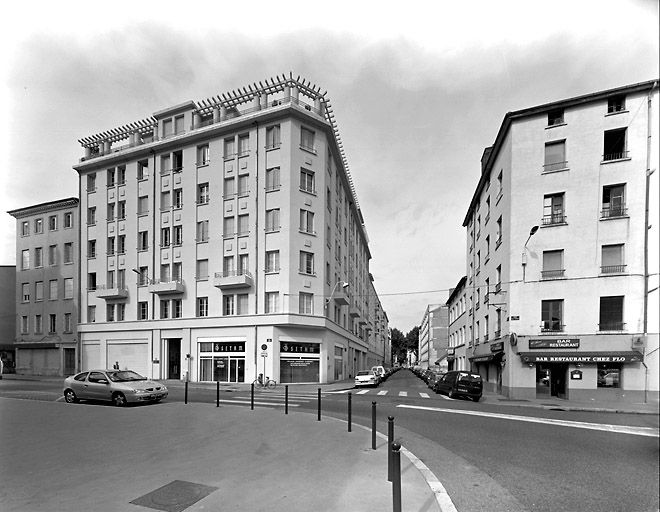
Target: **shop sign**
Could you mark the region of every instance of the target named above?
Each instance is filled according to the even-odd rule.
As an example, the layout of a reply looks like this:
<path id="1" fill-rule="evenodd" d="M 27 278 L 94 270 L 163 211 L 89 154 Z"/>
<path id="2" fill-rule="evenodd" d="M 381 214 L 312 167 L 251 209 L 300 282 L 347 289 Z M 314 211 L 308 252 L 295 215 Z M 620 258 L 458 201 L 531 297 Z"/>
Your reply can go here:
<path id="1" fill-rule="evenodd" d="M 574 370 L 570 372 L 571 380 L 582 380 L 582 371 L 578 370 Z"/>
<path id="2" fill-rule="evenodd" d="M 585 364 L 592 363 L 633 363 L 643 361 L 643 355 L 639 352 L 633 350 L 628 352 L 620 352 L 604 353 L 596 352 L 553 353 L 533 353 L 535 352 L 520 353 L 521 358 L 524 363 L 533 363 L 537 362 L 554 363 L 581 363 Z"/>
<path id="3" fill-rule="evenodd" d="M 320 354 L 320 344 L 318 343 L 287 342 L 280 342 L 280 351 L 283 353 L 297 353 Z"/>
<path id="4" fill-rule="evenodd" d="M 500 341 L 501 342 L 494 343 L 490 345 L 490 348 L 491 352 L 500 352 L 504 350 L 504 343 Z"/>
<path id="5" fill-rule="evenodd" d="M 213 352 L 245 352 L 245 342 L 213 342 Z"/>
<path id="6" fill-rule="evenodd" d="M 483 356 L 477 356 L 470 358 L 470 361 L 477 363 L 482 362 L 487 362 L 493 360 L 493 355 L 485 355 Z"/>
<path id="7" fill-rule="evenodd" d="M 564 338 L 562 339 L 529 339 L 529 349 L 533 349 L 556 348 L 560 349 L 575 348 L 579 348 L 580 344 L 580 339 L 570 339 Z"/>

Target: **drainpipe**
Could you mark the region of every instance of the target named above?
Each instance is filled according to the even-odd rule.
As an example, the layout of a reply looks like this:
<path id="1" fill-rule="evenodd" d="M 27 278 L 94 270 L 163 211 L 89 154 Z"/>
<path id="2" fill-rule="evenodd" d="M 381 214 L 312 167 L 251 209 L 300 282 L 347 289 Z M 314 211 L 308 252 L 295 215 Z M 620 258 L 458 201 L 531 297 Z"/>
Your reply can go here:
<path id="1" fill-rule="evenodd" d="M 259 295 L 258 289 L 259 273 L 259 238 L 260 234 L 259 229 L 259 167 L 259 125 L 257 121 L 254 121 L 256 139 L 255 162 L 255 212 L 254 219 L 255 217 L 255 259 L 253 281 L 255 296 L 255 317 L 258 313 Z M 255 323 L 254 332 L 254 355 L 255 379 L 258 374 L 257 345 L 259 344 L 258 335 L 258 329 Z M 274 357 L 274 342 L 273 344 L 273 359 Z"/>
<path id="2" fill-rule="evenodd" d="M 646 162 L 645 185 L 645 206 L 644 229 L 644 292 L 643 315 L 643 329 L 644 339 L 646 340 L 648 333 L 648 305 L 649 283 L 648 252 L 649 234 L 649 210 L 650 178 L 655 170 L 650 170 L 651 161 L 652 139 L 652 93 L 658 82 L 654 82 L 647 96 L 647 149 Z"/>

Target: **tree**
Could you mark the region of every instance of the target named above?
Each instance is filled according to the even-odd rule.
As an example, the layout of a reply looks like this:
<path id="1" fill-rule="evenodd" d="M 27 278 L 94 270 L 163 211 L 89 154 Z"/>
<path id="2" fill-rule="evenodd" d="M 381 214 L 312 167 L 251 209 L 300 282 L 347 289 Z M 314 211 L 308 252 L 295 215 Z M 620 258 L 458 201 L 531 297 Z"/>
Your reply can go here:
<path id="1" fill-rule="evenodd" d="M 416 326 L 407 333 L 405 337 L 406 349 L 412 351 L 415 355 L 417 361 L 419 356 L 418 350 L 419 344 L 419 333 L 420 327 Z"/>
<path id="2" fill-rule="evenodd" d="M 392 355 L 392 359 L 397 361 L 400 363 L 405 361 L 407 347 L 406 343 L 406 339 L 404 335 L 401 331 L 396 328 L 390 328 L 390 334 Z"/>

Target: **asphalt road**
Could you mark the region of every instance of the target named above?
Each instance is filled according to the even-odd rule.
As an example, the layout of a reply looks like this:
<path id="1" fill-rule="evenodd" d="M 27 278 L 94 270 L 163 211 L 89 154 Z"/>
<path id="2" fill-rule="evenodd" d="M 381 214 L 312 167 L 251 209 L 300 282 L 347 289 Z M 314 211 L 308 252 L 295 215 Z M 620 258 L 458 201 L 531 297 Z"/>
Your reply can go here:
<path id="1" fill-rule="evenodd" d="M 544 410 L 447 399 L 432 392 L 411 372 L 404 370 L 396 373 L 377 388 L 363 394 L 351 393 L 352 421 L 370 428 L 372 402 L 377 401 L 378 430 L 387 434 L 387 416 L 394 416 L 396 438 L 427 465 L 443 483 L 459 512 L 623 511 L 632 512 L 658 511 L 659 446 L 657 437 L 632 433 L 620 433 L 584 428 L 583 423 L 637 427 L 658 427 L 657 416 Z M 0 380 L 0 395 L 51 401 L 62 397 L 58 382 Z M 317 413 L 316 388 L 310 387 L 308 392 L 291 393 L 289 414 Z M 323 394 L 322 414 L 347 419 L 347 394 Z M 215 387 L 203 388 L 196 387 L 189 392 L 189 401 L 215 404 L 216 392 Z M 280 386 L 275 392 L 256 393 L 256 406 L 281 406 L 283 390 Z M 249 408 L 249 392 L 226 392 L 221 393 L 222 407 L 238 404 Z M 183 388 L 170 388 L 170 400 L 183 401 Z M 403 390 L 408 396 L 399 396 Z M 579 422 L 570 425 L 561 422 Z"/>

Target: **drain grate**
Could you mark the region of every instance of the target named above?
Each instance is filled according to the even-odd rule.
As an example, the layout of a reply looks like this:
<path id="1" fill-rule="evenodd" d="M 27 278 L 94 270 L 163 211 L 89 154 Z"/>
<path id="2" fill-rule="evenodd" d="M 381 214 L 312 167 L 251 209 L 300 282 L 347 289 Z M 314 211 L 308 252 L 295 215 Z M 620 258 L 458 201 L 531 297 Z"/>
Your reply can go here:
<path id="1" fill-rule="evenodd" d="M 130 502 L 132 504 L 167 512 L 181 512 L 190 506 L 199 501 L 219 488 L 178 480 L 172 482 Z"/>

